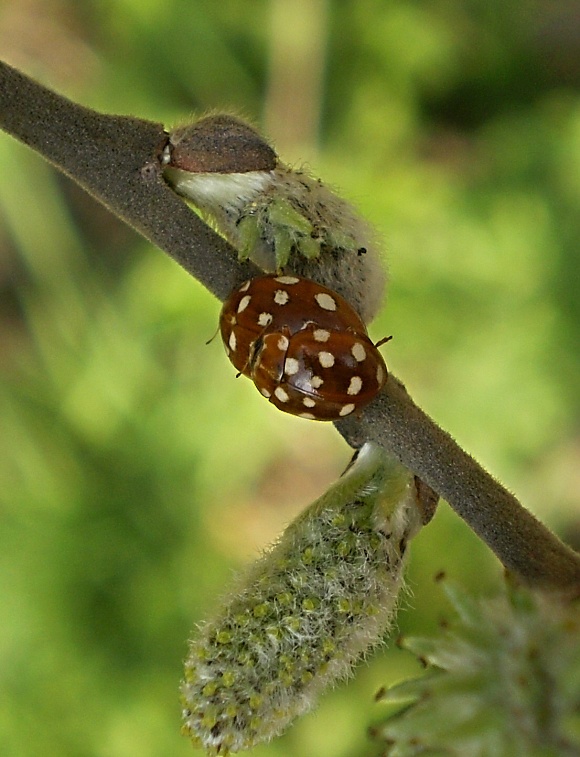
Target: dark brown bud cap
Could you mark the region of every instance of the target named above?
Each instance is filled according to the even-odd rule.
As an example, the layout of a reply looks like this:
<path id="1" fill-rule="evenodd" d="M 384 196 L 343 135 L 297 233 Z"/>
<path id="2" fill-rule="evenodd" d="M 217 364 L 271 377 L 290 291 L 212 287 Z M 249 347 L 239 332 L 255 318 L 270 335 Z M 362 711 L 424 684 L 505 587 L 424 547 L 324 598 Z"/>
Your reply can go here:
<path id="1" fill-rule="evenodd" d="M 179 128 L 170 134 L 169 144 L 165 158 L 166 166 L 194 173 L 243 173 L 251 171 L 269 171 L 275 169 L 278 159 L 276 153 L 258 132 L 242 120 L 226 114 L 219 114 L 205 117 L 194 123 Z"/>

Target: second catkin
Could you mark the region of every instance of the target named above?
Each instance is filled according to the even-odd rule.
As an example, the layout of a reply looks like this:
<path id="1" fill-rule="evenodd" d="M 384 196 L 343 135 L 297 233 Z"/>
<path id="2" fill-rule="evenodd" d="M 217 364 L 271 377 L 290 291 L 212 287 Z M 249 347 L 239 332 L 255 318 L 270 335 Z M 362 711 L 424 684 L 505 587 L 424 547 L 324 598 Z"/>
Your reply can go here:
<path id="1" fill-rule="evenodd" d="M 311 709 L 324 689 L 348 675 L 359 658 L 380 641 L 394 620 L 403 579 L 403 565 L 407 542 L 420 528 L 421 520 L 414 477 L 377 446 L 366 443 L 340 480 L 287 528 L 279 542 L 241 577 L 234 592 L 225 601 L 214 618 L 204 624 L 190 646 L 182 689 L 185 733 L 212 755 L 226 754 L 250 748 L 281 733 L 295 717 Z"/>

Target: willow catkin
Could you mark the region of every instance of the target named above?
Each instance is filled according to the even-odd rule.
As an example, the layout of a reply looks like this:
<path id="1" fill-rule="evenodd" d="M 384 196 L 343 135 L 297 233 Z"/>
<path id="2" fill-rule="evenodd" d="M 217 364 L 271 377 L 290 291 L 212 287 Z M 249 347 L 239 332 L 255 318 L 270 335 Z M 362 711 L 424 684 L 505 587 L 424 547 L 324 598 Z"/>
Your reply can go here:
<path id="1" fill-rule="evenodd" d="M 304 168 L 297 168 L 284 164 L 264 138 L 249 124 L 230 114 L 213 113 L 171 131 L 163 156 L 165 178 L 177 192 L 190 200 L 210 223 L 235 247 L 241 260 L 250 260 L 265 272 L 286 272 L 312 279 L 343 296 L 368 324 L 383 304 L 386 281 L 377 233 L 349 202 Z"/>
<path id="2" fill-rule="evenodd" d="M 418 657 L 426 671 L 418 678 L 406 680 L 377 694 L 377 699 L 390 705 L 390 715 L 384 723 L 373 728 L 372 733 L 393 757 L 427 754 L 460 755 L 464 757 L 578 757 L 580 752 L 580 608 L 577 602 L 562 601 L 558 595 L 536 592 L 508 581 L 505 589 L 491 597 L 473 597 L 473 592 L 451 582 L 443 585 L 457 616 L 445 622 L 437 636 L 402 638 L 400 644 Z M 393 704 L 399 705 L 399 712 L 393 713 Z"/>
<path id="3" fill-rule="evenodd" d="M 280 734 L 296 716 L 312 708 L 323 689 L 348 675 L 357 659 L 379 642 L 393 621 L 403 580 L 403 559 L 408 538 L 418 531 L 420 520 L 413 476 L 375 445 L 365 444 L 354 463 L 332 488 L 312 505 L 286 530 L 279 542 L 241 577 L 234 593 L 222 604 L 213 620 L 206 622 L 190 645 L 182 688 L 184 730 L 197 746 L 204 746 L 211 755 L 241 751 Z"/>

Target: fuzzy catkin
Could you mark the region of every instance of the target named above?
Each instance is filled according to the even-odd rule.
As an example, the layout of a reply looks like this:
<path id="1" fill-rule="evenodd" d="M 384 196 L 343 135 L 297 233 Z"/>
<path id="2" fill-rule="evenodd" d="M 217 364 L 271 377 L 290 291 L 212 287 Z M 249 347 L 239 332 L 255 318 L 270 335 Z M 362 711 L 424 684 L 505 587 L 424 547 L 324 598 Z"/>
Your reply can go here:
<path id="1" fill-rule="evenodd" d="M 241 578 L 235 592 L 225 602 L 214 619 L 203 625 L 197 638 L 191 642 L 182 687 L 184 730 L 197 746 L 203 746 L 212 755 L 241 751 L 276 736 L 298 715 L 312 708 L 323 689 L 348 675 L 357 659 L 380 641 L 393 620 L 403 579 L 402 565 L 407 540 L 420 528 L 413 477 L 374 445 L 365 445 L 351 468 L 325 495 L 310 506 L 286 531 L 278 543 Z"/>
<path id="2" fill-rule="evenodd" d="M 352 205 L 305 169 L 296 169 L 283 163 L 273 150 L 254 128 L 237 118 L 226 114 L 212 114 L 172 132 L 163 158 L 165 178 L 176 191 L 193 202 L 203 215 L 237 250 L 241 260 L 249 259 L 266 273 L 283 271 L 314 280 L 340 294 L 352 305 L 366 323 L 370 322 L 384 303 L 386 280 L 376 231 L 359 214 Z"/>
<path id="3" fill-rule="evenodd" d="M 508 582 L 504 590 L 490 598 L 474 598 L 466 589 L 454 584 L 443 584 L 458 617 L 445 625 L 437 637 L 410 637 L 401 640 L 402 646 L 415 654 L 427 670 L 421 677 L 407 680 L 379 693 L 376 699 L 391 704 L 397 703 L 401 709 L 371 731 L 393 757 L 412 757 L 419 754 L 442 754 L 466 757 L 577 757 L 580 753 L 580 610 L 577 602 L 562 602 L 558 597 L 540 593 Z"/>

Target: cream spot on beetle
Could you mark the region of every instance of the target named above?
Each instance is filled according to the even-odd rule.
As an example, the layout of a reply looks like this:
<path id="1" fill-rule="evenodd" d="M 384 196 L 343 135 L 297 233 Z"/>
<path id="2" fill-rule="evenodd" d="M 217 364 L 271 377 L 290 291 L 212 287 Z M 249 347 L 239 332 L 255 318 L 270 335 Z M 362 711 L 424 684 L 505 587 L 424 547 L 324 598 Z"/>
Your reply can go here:
<path id="1" fill-rule="evenodd" d="M 247 291 L 250 286 L 251 282 L 251 280 L 248 280 L 241 285 L 238 291 L 241 292 L 243 292 Z"/>
<path id="2" fill-rule="evenodd" d="M 351 353 L 355 359 L 359 362 L 363 362 L 366 358 L 366 351 L 362 343 L 358 342 L 355 342 L 351 349 Z"/>
<path id="3" fill-rule="evenodd" d="M 289 341 L 287 337 L 283 335 L 281 335 L 278 340 L 277 345 L 278 349 L 283 352 L 287 350 L 289 345 Z"/>
<path id="4" fill-rule="evenodd" d="M 273 318 L 272 314 L 266 312 L 262 312 L 258 317 L 258 325 L 262 327 L 267 327 L 271 322 Z"/>
<path id="5" fill-rule="evenodd" d="M 377 383 L 381 386 L 383 382 L 385 377 L 384 370 L 381 364 L 380 363 L 377 367 L 376 375 Z"/>
<path id="6" fill-rule="evenodd" d="M 271 397 L 271 392 L 264 388 L 260 389 L 260 391 L 263 396 L 268 399 Z"/>
<path id="7" fill-rule="evenodd" d="M 274 394 L 276 397 L 280 402 L 285 403 L 289 401 L 289 396 L 285 390 L 281 387 L 279 386 L 275 388 Z"/>
<path id="8" fill-rule="evenodd" d="M 232 331 L 229 338 L 228 343 L 232 351 L 235 351 L 237 344 L 237 342 L 235 332 Z"/>
<path id="9" fill-rule="evenodd" d="M 286 358 L 284 366 L 284 373 L 287 375 L 295 375 L 299 371 L 300 365 L 297 359 L 293 358 Z"/>
<path id="10" fill-rule="evenodd" d="M 355 405 L 353 404 L 348 404 L 343 406 L 339 412 L 340 417 L 341 416 L 345 416 L 352 413 L 355 409 Z"/>
<path id="11" fill-rule="evenodd" d="M 325 351 L 320 351 L 318 355 L 319 362 L 323 368 L 330 368 L 334 365 L 335 361 L 334 355 L 332 353 Z"/>
<path id="12" fill-rule="evenodd" d="M 292 285 L 298 283 L 299 281 L 300 280 L 296 277 L 288 276 L 279 276 L 281 277 L 276 277 L 275 280 L 280 283 L 288 285 Z"/>
<path id="13" fill-rule="evenodd" d="M 237 309 L 237 313 L 240 313 L 244 311 L 248 306 L 251 300 L 251 296 L 249 295 L 245 295 L 240 301 L 240 302 Z"/>
<path id="14" fill-rule="evenodd" d="M 289 295 L 287 291 L 281 289 L 275 291 L 274 296 L 274 302 L 279 305 L 284 305 L 290 300 Z"/>
<path id="15" fill-rule="evenodd" d="M 327 342 L 330 337 L 330 332 L 324 329 L 317 329 L 313 331 L 313 336 L 316 342 Z"/>
<path id="16" fill-rule="evenodd" d="M 362 386 L 362 381 L 361 377 L 357 376 L 353 376 L 350 381 L 349 386 L 347 390 L 347 394 L 352 395 L 356 395 L 360 393 Z"/>
<path id="17" fill-rule="evenodd" d="M 313 414 L 309 413 L 301 413 L 297 416 L 306 419 L 312 420 L 316 420 L 316 418 Z"/>
<path id="18" fill-rule="evenodd" d="M 337 304 L 335 299 L 329 294 L 325 292 L 320 292 L 322 293 L 317 293 L 314 297 L 320 307 L 325 310 L 332 311 L 337 311 Z"/>
<path id="19" fill-rule="evenodd" d="M 307 407 L 311 408 L 315 407 L 316 403 L 314 400 L 308 397 L 304 397 L 302 401 L 304 406 Z"/>
<path id="20" fill-rule="evenodd" d="M 310 383 L 313 388 L 317 389 L 321 387 L 324 382 L 324 381 L 320 376 L 314 375 L 311 380 Z"/>

